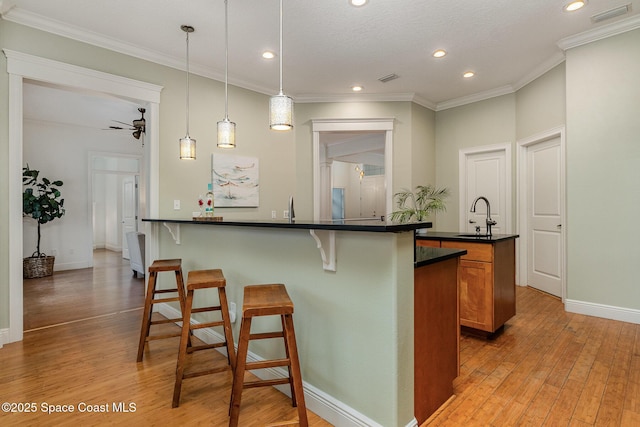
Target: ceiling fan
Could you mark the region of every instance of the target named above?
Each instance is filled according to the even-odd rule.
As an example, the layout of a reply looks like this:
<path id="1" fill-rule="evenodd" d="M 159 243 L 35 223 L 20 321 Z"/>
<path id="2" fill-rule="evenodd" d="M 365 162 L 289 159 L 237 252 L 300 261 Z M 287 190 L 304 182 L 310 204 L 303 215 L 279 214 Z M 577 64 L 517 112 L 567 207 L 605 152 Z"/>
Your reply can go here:
<path id="1" fill-rule="evenodd" d="M 117 126 L 113 125 L 104 130 L 130 130 L 134 131 L 132 134 L 135 139 L 140 139 L 142 133 L 145 133 L 146 121 L 144 117 L 144 113 L 147 112 L 145 108 L 140 107 L 138 110 L 141 114 L 141 119 L 133 120 L 132 123 L 127 123 L 116 120 L 112 120 L 112 121 L 128 126 L 128 127 Z"/>

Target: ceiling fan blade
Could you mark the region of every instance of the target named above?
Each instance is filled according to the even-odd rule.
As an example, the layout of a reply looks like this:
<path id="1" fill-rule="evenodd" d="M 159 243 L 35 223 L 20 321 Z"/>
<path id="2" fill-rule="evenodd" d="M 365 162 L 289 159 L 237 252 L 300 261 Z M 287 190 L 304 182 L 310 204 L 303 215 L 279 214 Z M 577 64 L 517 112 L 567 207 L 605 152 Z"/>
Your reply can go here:
<path id="1" fill-rule="evenodd" d="M 128 123 L 116 120 L 111 120 L 117 123 L 123 124 L 132 127 L 130 126 L 134 126 L 130 123 Z"/>

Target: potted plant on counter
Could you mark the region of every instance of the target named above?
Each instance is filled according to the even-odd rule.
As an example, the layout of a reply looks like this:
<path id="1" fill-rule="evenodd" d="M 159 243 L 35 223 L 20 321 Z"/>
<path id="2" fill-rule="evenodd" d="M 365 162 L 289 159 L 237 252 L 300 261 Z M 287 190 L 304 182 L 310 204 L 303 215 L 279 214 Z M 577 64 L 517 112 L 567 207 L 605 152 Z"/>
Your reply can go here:
<path id="1" fill-rule="evenodd" d="M 34 218 L 37 222 L 37 242 L 36 251 L 29 257 L 23 258 L 23 278 L 32 278 L 49 276 L 53 274 L 54 256 L 48 256 L 40 251 L 41 233 L 41 225 L 62 217 L 65 213 L 64 201 L 58 188 L 64 184 L 59 180 L 52 181 L 43 177 L 39 177 L 40 172 L 34 169 L 30 169 L 28 165 L 23 168 L 23 184 L 25 187 L 23 193 L 23 216 Z"/>
<path id="2" fill-rule="evenodd" d="M 407 223 L 413 220 L 420 222 L 425 220 L 433 213 L 441 211 L 446 211 L 445 200 L 449 195 L 449 190 L 446 188 L 439 189 L 429 184 L 430 185 L 420 185 L 416 187 L 415 191 L 405 190 L 399 192 L 394 195 L 397 204 L 398 210 L 391 213 L 390 217 L 393 222 Z"/>

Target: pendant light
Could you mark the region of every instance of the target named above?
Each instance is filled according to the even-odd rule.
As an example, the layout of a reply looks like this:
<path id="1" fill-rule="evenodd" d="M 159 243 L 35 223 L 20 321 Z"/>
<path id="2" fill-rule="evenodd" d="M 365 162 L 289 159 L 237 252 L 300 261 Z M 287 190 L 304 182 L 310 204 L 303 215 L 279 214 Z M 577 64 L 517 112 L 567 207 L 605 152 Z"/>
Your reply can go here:
<path id="1" fill-rule="evenodd" d="M 235 140 L 235 134 L 236 124 L 228 119 L 228 0 L 225 0 L 225 80 L 225 116 L 223 120 L 217 122 L 217 147 L 222 148 L 235 148 L 236 145 Z"/>
<path id="2" fill-rule="evenodd" d="M 181 28 L 186 34 L 186 137 L 179 139 L 180 159 L 196 159 L 196 140 L 189 136 L 189 63 L 189 33 L 194 32 L 194 27 L 187 25 L 182 25 Z"/>
<path id="3" fill-rule="evenodd" d="M 278 94 L 271 97 L 269 102 L 270 128 L 274 130 L 289 130 L 293 128 L 293 99 L 283 93 L 282 84 L 282 47 L 283 31 L 282 29 L 283 25 L 282 0 L 280 0 L 280 54 L 280 89 Z"/>

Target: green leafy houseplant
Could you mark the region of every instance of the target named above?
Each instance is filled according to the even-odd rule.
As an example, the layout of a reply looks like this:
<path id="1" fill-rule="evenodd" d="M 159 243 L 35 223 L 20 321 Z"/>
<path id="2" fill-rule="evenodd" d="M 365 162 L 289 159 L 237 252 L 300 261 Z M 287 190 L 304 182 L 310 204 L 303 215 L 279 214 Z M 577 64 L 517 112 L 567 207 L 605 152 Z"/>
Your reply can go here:
<path id="1" fill-rule="evenodd" d="M 52 181 L 43 177 L 39 177 L 40 171 L 34 169 L 30 169 L 28 165 L 23 168 L 23 184 L 25 187 L 23 193 L 23 216 L 34 218 L 37 222 L 37 243 L 36 250 L 29 258 L 25 258 L 25 262 L 29 259 L 45 258 L 48 256 L 40 251 L 41 233 L 40 226 L 61 217 L 65 214 L 64 201 L 58 188 L 64 184 L 59 180 Z"/>
<path id="2" fill-rule="evenodd" d="M 428 218 L 430 214 L 440 211 L 446 211 L 445 200 L 449 194 L 449 190 L 446 188 L 439 189 L 432 185 L 416 186 L 415 192 L 406 189 L 394 195 L 397 203 L 398 210 L 391 213 L 390 217 L 392 221 L 403 223 L 409 222 L 413 219 L 420 222 Z"/>

